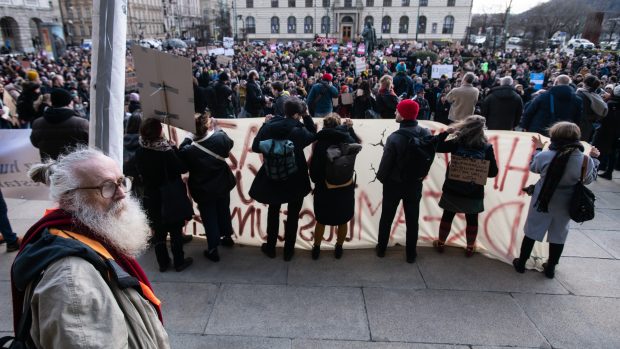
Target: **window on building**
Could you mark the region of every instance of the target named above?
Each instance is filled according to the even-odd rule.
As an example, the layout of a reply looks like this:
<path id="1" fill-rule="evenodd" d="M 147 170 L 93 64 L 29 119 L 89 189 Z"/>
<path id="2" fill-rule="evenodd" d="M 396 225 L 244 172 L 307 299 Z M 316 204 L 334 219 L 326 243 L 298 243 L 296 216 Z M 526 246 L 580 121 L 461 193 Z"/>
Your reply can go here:
<path id="1" fill-rule="evenodd" d="M 304 33 L 309 34 L 309 33 L 313 33 L 313 17 L 309 16 L 306 16 L 304 20 Z"/>
<path id="2" fill-rule="evenodd" d="M 366 16 L 364 20 L 364 24 L 369 23 L 371 26 L 374 25 L 374 18 L 371 16 Z"/>
<path id="3" fill-rule="evenodd" d="M 374 7 L 374 0 L 366 0 L 366 6 L 369 7 Z"/>
<path id="4" fill-rule="evenodd" d="M 271 0 L 271 6 L 272 8 L 276 8 L 279 7 L 279 0 Z"/>
<path id="5" fill-rule="evenodd" d="M 424 7 L 428 6 L 428 0 L 419 0 L 419 5 L 420 7 Z"/>
<path id="6" fill-rule="evenodd" d="M 442 34 L 453 34 L 454 26 L 454 17 L 450 15 L 445 17 L 442 32 Z"/>
<path id="7" fill-rule="evenodd" d="M 383 0 L 383 7 L 391 7 L 392 5 L 392 0 Z"/>
<path id="8" fill-rule="evenodd" d="M 323 16 L 321 20 L 321 33 L 329 33 L 330 31 L 330 18 L 327 16 Z"/>
<path id="9" fill-rule="evenodd" d="M 322 6 L 326 8 L 330 6 L 330 0 L 322 0 Z"/>
<path id="10" fill-rule="evenodd" d="M 410 5 L 410 0 L 402 0 L 401 5 L 402 3 L 402 7 L 409 7 Z"/>
<path id="11" fill-rule="evenodd" d="M 248 16 L 246 19 L 246 32 L 249 34 L 255 34 L 256 32 L 256 25 L 255 18 L 252 16 Z"/>
<path id="12" fill-rule="evenodd" d="M 254 6 L 254 1 L 252 0 L 246 0 L 246 8 L 253 8 Z"/>
<path id="13" fill-rule="evenodd" d="M 384 16 L 382 20 L 382 33 L 390 33 L 391 31 L 391 17 L 388 16 Z"/>
<path id="14" fill-rule="evenodd" d="M 305 0 L 305 7 L 313 7 L 313 0 Z"/>
<path id="15" fill-rule="evenodd" d="M 271 20 L 271 33 L 274 34 L 278 34 L 280 31 L 280 27 L 279 18 L 277 17 L 272 17 Z"/>
<path id="16" fill-rule="evenodd" d="M 423 34 L 427 33 L 426 32 L 427 18 L 424 16 L 420 16 L 418 20 L 418 33 Z"/>
<path id="17" fill-rule="evenodd" d="M 296 5 L 295 0 L 288 0 L 288 7 L 295 7 Z"/>
<path id="18" fill-rule="evenodd" d="M 352 0 L 344 0 L 344 6 L 345 8 L 349 8 L 353 7 Z"/>
<path id="19" fill-rule="evenodd" d="M 296 19 L 294 16 L 290 16 L 287 21 L 288 31 L 288 33 L 296 33 Z"/>
<path id="20" fill-rule="evenodd" d="M 448 0 L 447 2 L 447 6 L 452 7 L 456 6 L 455 5 L 455 0 Z"/>
<path id="21" fill-rule="evenodd" d="M 436 34 L 437 32 L 437 23 L 435 22 L 433 23 L 432 24 L 432 34 Z"/>
<path id="22" fill-rule="evenodd" d="M 400 34 L 404 34 L 408 33 L 409 25 L 409 17 L 407 16 L 403 16 L 400 18 L 399 25 L 399 32 Z"/>

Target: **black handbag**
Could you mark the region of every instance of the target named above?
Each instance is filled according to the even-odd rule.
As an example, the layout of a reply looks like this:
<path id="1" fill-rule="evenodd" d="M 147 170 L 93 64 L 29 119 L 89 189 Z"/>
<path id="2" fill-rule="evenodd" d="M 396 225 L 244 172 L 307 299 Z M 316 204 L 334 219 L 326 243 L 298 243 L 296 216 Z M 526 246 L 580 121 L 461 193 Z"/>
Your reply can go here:
<path id="1" fill-rule="evenodd" d="M 574 186 L 574 191 L 570 202 L 569 215 L 572 220 L 578 223 L 586 222 L 593 219 L 595 215 L 595 194 L 583 184 L 589 160 L 589 156 L 584 156 L 583 164 L 582 164 L 580 181 Z"/>
<path id="2" fill-rule="evenodd" d="M 164 161 L 164 170 L 167 183 L 159 188 L 161 203 L 161 222 L 164 224 L 173 224 L 187 221 L 192 219 L 194 212 L 192 203 L 187 194 L 187 187 L 179 175 L 170 180 L 166 163 Z"/>

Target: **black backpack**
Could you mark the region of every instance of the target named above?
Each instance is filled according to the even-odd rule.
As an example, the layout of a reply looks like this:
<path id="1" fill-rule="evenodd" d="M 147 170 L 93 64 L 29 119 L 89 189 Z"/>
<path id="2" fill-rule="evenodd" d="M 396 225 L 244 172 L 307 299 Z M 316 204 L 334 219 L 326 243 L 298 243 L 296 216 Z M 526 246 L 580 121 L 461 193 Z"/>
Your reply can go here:
<path id="1" fill-rule="evenodd" d="M 403 165 L 401 171 L 401 178 L 403 181 L 412 180 L 423 180 L 428 174 L 433 163 L 436 151 L 437 143 L 433 136 L 425 136 L 419 137 L 411 132 L 404 129 L 399 129 L 396 133 L 407 138 L 408 140 L 407 149 L 402 160 Z"/>
<path id="2" fill-rule="evenodd" d="M 574 187 L 574 191 L 570 202 L 569 215 L 572 220 L 578 223 L 586 222 L 593 219 L 595 215 L 595 194 L 585 186 L 583 182 L 587 168 L 589 158 L 588 156 L 584 156 L 580 180 Z"/>
<path id="3" fill-rule="evenodd" d="M 213 82 L 205 88 L 206 102 L 207 106 L 212 113 L 214 113 L 217 107 L 217 97 Z"/>
<path id="4" fill-rule="evenodd" d="M 259 149 L 264 156 L 265 170 L 268 177 L 275 181 L 286 181 L 299 170 L 296 162 L 295 149 L 294 143 L 289 139 L 296 128 L 293 128 L 285 138 L 276 138 L 264 140 L 259 142 Z"/>
<path id="5" fill-rule="evenodd" d="M 342 186 L 352 181 L 355 171 L 355 161 L 357 156 L 361 150 L 362 146 L 356 143 L 342 143 L 340 144 L 331 146 L 326 150 L 327 160 L 326 165 L 325 180 L 329 186 Z"/>

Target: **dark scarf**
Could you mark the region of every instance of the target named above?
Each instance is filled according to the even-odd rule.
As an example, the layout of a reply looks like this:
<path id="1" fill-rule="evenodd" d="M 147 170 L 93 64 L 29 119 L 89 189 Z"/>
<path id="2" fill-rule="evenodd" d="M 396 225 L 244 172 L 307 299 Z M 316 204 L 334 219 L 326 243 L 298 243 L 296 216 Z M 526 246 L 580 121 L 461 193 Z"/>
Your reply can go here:
<path id="1" fill-rule="evenodd" d="M 557 140 L 552 138 L 551 141 L 550 150 L 555 150 L 556 153 L 549 166 L 540 192 L 534 205 L 537 209 L 538 212 L 548 212 L 548 206 L 561 179 L 565 172 L 568 161 L 572 153 L 576 150 L 584 151 L 583 146 L 577 141 L 569 141 Z"/>
<path id="2" fill-rule="evenodd" d="M 153 141 L 149 141 L 145 140 L 141 137 L 140 136 L 139 141 L 140 145 L 144 148 L 153 150 L 158 151 L 167 151 L 171 149 L 172 149 L 172 145 L 169 140 L 165 138 L 161 138 Z"/>
<path id="3" fill-rule="evenodd" d="M 102 244 L 110 253 L 118 265 L 126 272 L 146 285 L 152 290 L 152 287 L 146 275 L 141 267 L 135 259 L 126 256 L 112 247 L 100 238 L 89 229 L 79 222 L 68 212 L 61 209 L 56 209 L 48 212 L 36 223 L 30 228 L 23 238 L 20 247 L 19 255 L 25 246 L 38 240 L 46 228 L 55 228 L 74 232 L 92 239 Z M 13 273 L 11 270 L 11 286 L 12 290 L 14 327 L 17 331 L 22 312 L 25 293 L 17 289 L 13 280 Z M 161 321 L 162 315 L 160 306 L 153 304 Z"/>

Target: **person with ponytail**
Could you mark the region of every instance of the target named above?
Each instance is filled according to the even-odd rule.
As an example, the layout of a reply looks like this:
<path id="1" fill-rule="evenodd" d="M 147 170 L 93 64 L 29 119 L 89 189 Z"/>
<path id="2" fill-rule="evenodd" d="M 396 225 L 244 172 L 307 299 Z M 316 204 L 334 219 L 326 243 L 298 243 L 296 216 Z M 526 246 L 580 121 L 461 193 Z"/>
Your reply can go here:
<path id="1" fill-rule="evenodd" d="M 394 119 L 396 114 L 396 108 L 399 102 L 398 96 L 395 93 L 393 89 L 393 78 L 389 75 L 384 75 L 380 80 L 380 86 L 375 106 L 375 111 L 380 114 L 381 119 Z"/>
<path id="2" fill-rule="evenodd" d="M 455 213 L 464 213 L 466 218 L 466 245 L 465 253 L 467 257 L 473 256 L 475 249 L 475 243 L 478 231 L 478 214 L 484 211 L 484 186 L 473 182 L 466 182 L 449 178 L 449 167 L 446 172 L 446 178 L 442 190 L 442 194 L 439 205 L 444 211 L 440 223 L 438 239 L 434 241 L 433 245 L 438 252 L 442 253 L 450 232 Z M 472 115 L 451 126 L 453 136 L 438 145 L 437 151 L 472 159 L 489 161 L 488 177 L 493 178 L 499 173 L 493 149 L 484 132 L 485 128 L 485 118 L 478 115 Z"/>
<path id="3" fill-rule="evenodd" d="M 536 150 L 530 164 L 530 171 L 541 176 L 534 189 L 524 229 L 525 236 L 521 245 L 519 257 L 513 260 L 513 266 L 517 272 L 524 273 L 526 263 L 529 258 L 536 240 L 542 242 L 546 234 L 549 245 L 549 258 L 547 263 L 543 264 L 545 275 L 549 278 L 553 278 L 555 274 L 555 267 L 559 262 L 569 230 L 570 217 L 569 208 L 575 185 L 581 180 L 582 168 L 585 162 L 586 169 L 583 181 L 584 186 L 596 180 L 599 163 L 598 157 L 601 153 L 593 146 L 588 156 L 584 154 L 584 147 L 580 142 L 581 134 L 579 126 L 570 122 L 558 122 L 549 129 L 551 143 L 548 150 L 543 151 L 544 145 L 539 135 L 531 137 Z"/>

